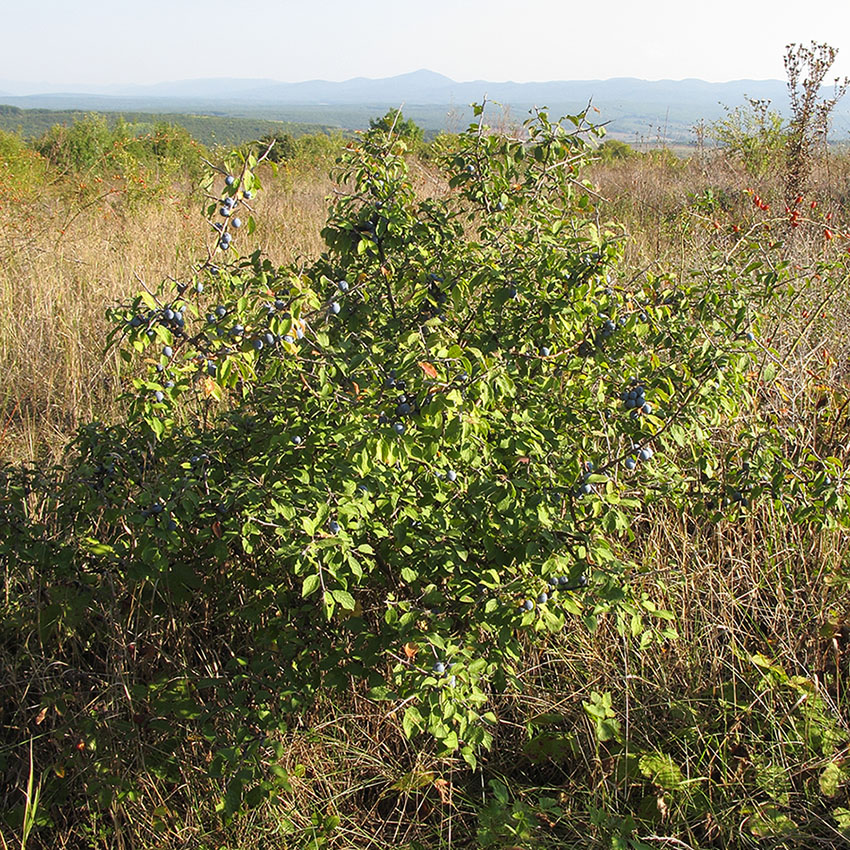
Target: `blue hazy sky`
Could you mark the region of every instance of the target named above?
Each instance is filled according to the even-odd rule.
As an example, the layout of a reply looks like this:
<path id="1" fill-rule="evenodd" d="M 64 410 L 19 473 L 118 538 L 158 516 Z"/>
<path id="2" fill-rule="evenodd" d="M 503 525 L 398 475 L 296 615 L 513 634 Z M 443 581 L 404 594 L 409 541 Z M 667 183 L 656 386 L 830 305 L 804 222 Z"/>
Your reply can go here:
<path id="1" fill-rule="evenodd" d="M 591 79 L 630 76 L 648 79 L 696 77 L 711 80 L 785 78 L 782 57 L 787 42 L 827 42 L 840 50 L 835 72 L 850 75 L 850 3 L 831 0 L 812 4 L 782 0 L 721 0 L 697 4 L 671 0 L 604 0 L 600 2 L 560 0 L 291 0 L 74 0 L 38 0 L 37 4 L 0 0 L 4 34 L 0 65 L 0 80 L 41 81 L 56 84 L 127 84 L 207 77 L 253 77 L 292 81 L 318 78 L 341 81 L 355 76 L 382 77 L 427 68 L 458 80 L 514 80 Z"/>

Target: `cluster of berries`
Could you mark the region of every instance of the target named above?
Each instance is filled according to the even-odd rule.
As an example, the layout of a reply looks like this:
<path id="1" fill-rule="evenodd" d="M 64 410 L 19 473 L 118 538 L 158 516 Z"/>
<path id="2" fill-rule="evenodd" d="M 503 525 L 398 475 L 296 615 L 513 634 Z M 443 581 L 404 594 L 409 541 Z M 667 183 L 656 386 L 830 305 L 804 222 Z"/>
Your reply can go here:
<path id="1" fill-rule="evenodd" d="M 637 418 L 640 413 L 651 414 L 653 410 L 651 403 L 646 400 L 645 393 L 645 387 L 641 384 L 636 384 L 621 393 L 621 399 L 624 404 L 625 409 L 632 411 L 633 418 Z"/>

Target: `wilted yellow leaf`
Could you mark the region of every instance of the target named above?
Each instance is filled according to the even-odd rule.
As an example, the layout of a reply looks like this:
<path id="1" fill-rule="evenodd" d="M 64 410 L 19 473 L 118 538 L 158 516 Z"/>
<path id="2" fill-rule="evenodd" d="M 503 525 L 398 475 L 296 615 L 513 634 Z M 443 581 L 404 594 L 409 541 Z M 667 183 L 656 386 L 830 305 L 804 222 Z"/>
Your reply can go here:
<path id="1" fill-rule="evenodd" d="M 452 799 L 452 791 L 450 782 L 441 778 L 439 778 L 434 781 L 434 785 L 440 797 L 441 803 L 444 805 L 451 805 Z"/>

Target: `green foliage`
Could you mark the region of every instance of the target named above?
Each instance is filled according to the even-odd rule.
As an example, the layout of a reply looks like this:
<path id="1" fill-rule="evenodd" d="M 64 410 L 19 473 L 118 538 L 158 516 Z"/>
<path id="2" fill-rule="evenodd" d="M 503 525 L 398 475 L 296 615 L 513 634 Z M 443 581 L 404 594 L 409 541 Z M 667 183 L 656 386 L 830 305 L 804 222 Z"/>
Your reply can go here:
<path id="1" fill-rule="evenodd" d="M 573 620 L 594 629 L 598 618 L 615 609 L 624 628 L 644 643 L 668 634 L 663 617 L 630 598 L 619 540 L 626 540 L 638 481 L 669 493 L 683 479 L 675 457 L 697 428 L 733 416 L 748 346 L 720 339 L 719 307 L 703 290 L 664 290 L 660 280 L 633 294 L 616 281 L 617 243 L 594 225 L 576 164 L 589 153 L 582 115 L 568 131 L 542 113 L 528 125 L 528 143 L 470 129 L 447 164 L 456 194 L 449 202 L 416 199 L 408 178 L 402 141 L 376 130 L 351 146 L 340 164 L 340 182 L 355 188 L 334 203 L 324 234 L 330 251 L 312 270 L 274 269 L 259 254 L 202 274 L 204 299 L 192 295 L 197 288 L 143 295 L 117 315 L 115 338 L 156 364 L 130 397 L 130 428 L 154 439 L 142 477 L 107 497 L 103 509 L 129 515 L 129 531 L 97 542 L 143 584 L 160 576 L 172 590 L 204 587 L 200 577 L 223 567 L 230 587 L 253 587 L 252 600 L 239 606 L 247 627 L 255 630 L 255 672 L 266 670 L 275 646 L 287 646 L 286 675 L 275 674 L 274 691 L 302 700 L 319 688 L 362 680 L 375 698 L 405 702 L 405 729 L 412 736 L 426 731 L 472 764 L 491 741 L 494 719 L 486 709 L 489 688 L 516 688 L 522 637 L 558 632 Z M 256 191 L 255 162 L 246 161 L 239 177 L 207 211 L 214 221 L 229 198 L 240 210 L 240 190 Z M 624 411 L 620 395 L 641 383 L 649 387 L 654 407 Z M 617 733 L 606 703 L 597 708 L 601 741 Z M 623 464 L 645 453 L 633 477 Z M 319 665 L 306 661 L 319 648 Z"/>
<path id="2" fill-rule="evenodd" d="M 199 155 L 205 152 L 184 128 L 161 121 L 154 124 L 148 132 L 139 132 L 136 126 L 129 124 L 120 119 L 111 126 L 104 115 L 93 114 L 74 122 L 71 126 L 55 125 L 39 139 L 33 143 L 36 150 L 55 168 L 68 173 L 83 173 L 105 176 L 117 172 L 125 176 L 133 175 L 141 171 L 161 177 L 173 178 L 187 174 L 195 181 L 201 176 Z"/>
<path id="3" fill-rule="evenodd" d="M 761 178 L 782 165 L 784 153 L 788 138 L 788 132 L 781 115 L 770 108 L 770 101 L 749 98 L 746 105 L 731 108 L 726 107 L 726 117 L 710 124 L 707 129 L 708 137 L 740 159 L 748 173 L 755 178 Z"/>
<path id="4" fill-rule="evenodd" d="M 27 147 L 24 141 L 17 135 L 0 131 L 0 196 L 27 194 L 42 185 L 46 172 L 46 163 L 44 159 Z"/>
<path id="5" fill-rule="evenodd" d="M 149 113 L 133 111 L 129 112 L 137 135 L 151 132 L 155 124 L 164 123 L 180 126 L 202 145 L 210 147 L 219 146 L 230 149 L 259 138 L 266 134 L 288 134 L 299 137 L 305 134 L 321 134 L 334 131 L 334 125 L 271 120 L 262 118 L 249 118 L 221 115 L 206 115 L 175 113 Z M 56 125 L 72 126 L 76 121 L 85 120 L 90 113 L 77 110 L 26 109 L 0 104 L 0 129 L 17 133 L 27 140 L 37 139 L 48 133 Z M 99 112 L 111 127 L 123 120 L 125 113 L 113 112 Z"/>
<path id="6" fill-rule="evenodd" d="M 119 121 L 113 129 L 113 154 L 107 157 L 107 162 L 117 164 L 125 175 L 137 170 L 162 178 L 173 179 L 188 177 L 193 184 L 198 182 L 204 174 L 204 167 L 201 158 L 207 151 L 182 127 L 161 121 L 155 123 L 149 132 L 139 135 L 134 126 Z"/>
<path id="7" fill-rule="evenodd" d="M 379 130 L 386 133 L 391 133 L 412 143 L 421 143 L 424 139 L 424 130 L 411 119 L 405 119 L 400 110 L 392 108 L 385 115 L 377 119 L 369 119 L 370 130 Z"/>
<path id="8" fill-rule="evenodd" d="M 55 125 L 43 136 L 34 143 L 35 150 L 47 159 L 53 167 L 66 171 L 78 172 L 87 171 L 102 163 L 112 148 L 113 136 L 105 117 L 93 114 L 74 122 L 71 126 Z"/>
<path id="9" fill-rule="evenodd" d="M 261 152 L 268 151 L 266 158 L 271 162 L 277 163 L 287 161 L 293 159 L 296 155 L 298 151 L 298 146 L 294 137 L 288 133 L 272 133 L 264 136 L 259 140 L 259 148 Z"/>
<path id="10" fill-rule="evenodd" d="M 632 146 L 625 142 L 619 140 L 608 138 L 597 148 L 597 153 L 603 163 L 609 164 L 616 161 L 629 159 L 639 155 Z"/>
<path id="11" fill-rule="evenodd" d="M 492 795 L 479 814 L 478 846 L 482 848 L 513 846 L 531 846 L 525 842 L 532 842 L 535 847 L 556 846 L 545 841 L 541 824 L 546 823 L 551 828 L 556 827 L 566 819 L 566 813 L 555 797 L 543 795 L 523 795 L 513 794 L 506 784 L 498 779 L 491 779 L 489 784 Z"/>
<path id="12" fill-rule="evenodd" d="M 297 140 L 297 159 L 300 164 L 312 166 L 321 166 L 329 170 L 345 145 L 347 140 L 340 131 L 329 133 L 316 133 L 301 135 Z"/>
<path id="13" fill-rule="evenodd" d="M 326 174 L 331 168 L 347 142 L 347 138 L 339 131 L 331 133 L 312 133 L 296 136 L 289 133 L 270 133 L 242 148 L 244 155 L 262 156 L 268 162 L 286 165 L 290 175 L 297 174 L 309 169 L 320 169 Z"/>
<path id="14" fill-rule="evenodd" d="M 422 146 L 417 152 L 419 157 L 425 161 L 445 161 L 445 159 L 458 151 L 460 147 L 460 136 L 455 133 L 443 132 L 438 134 L 427 144 Z"/>

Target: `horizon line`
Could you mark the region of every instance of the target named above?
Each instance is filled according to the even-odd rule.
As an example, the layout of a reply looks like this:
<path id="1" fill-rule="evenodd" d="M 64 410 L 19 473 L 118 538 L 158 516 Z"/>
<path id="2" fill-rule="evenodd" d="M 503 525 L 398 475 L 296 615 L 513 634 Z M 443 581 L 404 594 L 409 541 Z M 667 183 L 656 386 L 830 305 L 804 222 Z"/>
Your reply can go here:
<path id="1" fill-rule="evenodd" d="M 724 80 L 709 80 L 699 77 L 661 77 L 652 79 L 635 76 L 624 76 L 525 80 L 505 79 L 500 80 L 484 78 L 457 80 L 443 73 L 426 68 L 420 68 L 415 70 L 374 77 L 359 75 L 340 80 L 335 80 L 318 77 L 296 80 L 283 80 L 267 77 L 204 76 L 166 79 L 153 82 L 137 82 L 109 83 L 92 81 L 68 83 L 57 83 L 47 80 L 37 81 L 4 77 L 1 84 L 12 84 L 18 86 L 62 86 L 54 91 L 41 93 L 85 93 L 74 87 L 81 86 L 91 86 L 115 88 L 126 87 L 146 87 L 190 83 L 225 81 L 288 85 L 298 85 L 310 83 L 324 83 L 338 85 L 359 81 L 377 82 L 426 73 L 443 78 L 451 83 L 462 85 L 485 82 L 495 84 L 527 85 L 561 83 L 594 83 L 629 80 L 647 83 L 682 82 L 699 82 L 711 85 L 724 85 L 748 82 L 764 83 L 769 82 L 787 84 L 787 82 L 775 77 L 746 77 Z"/>

